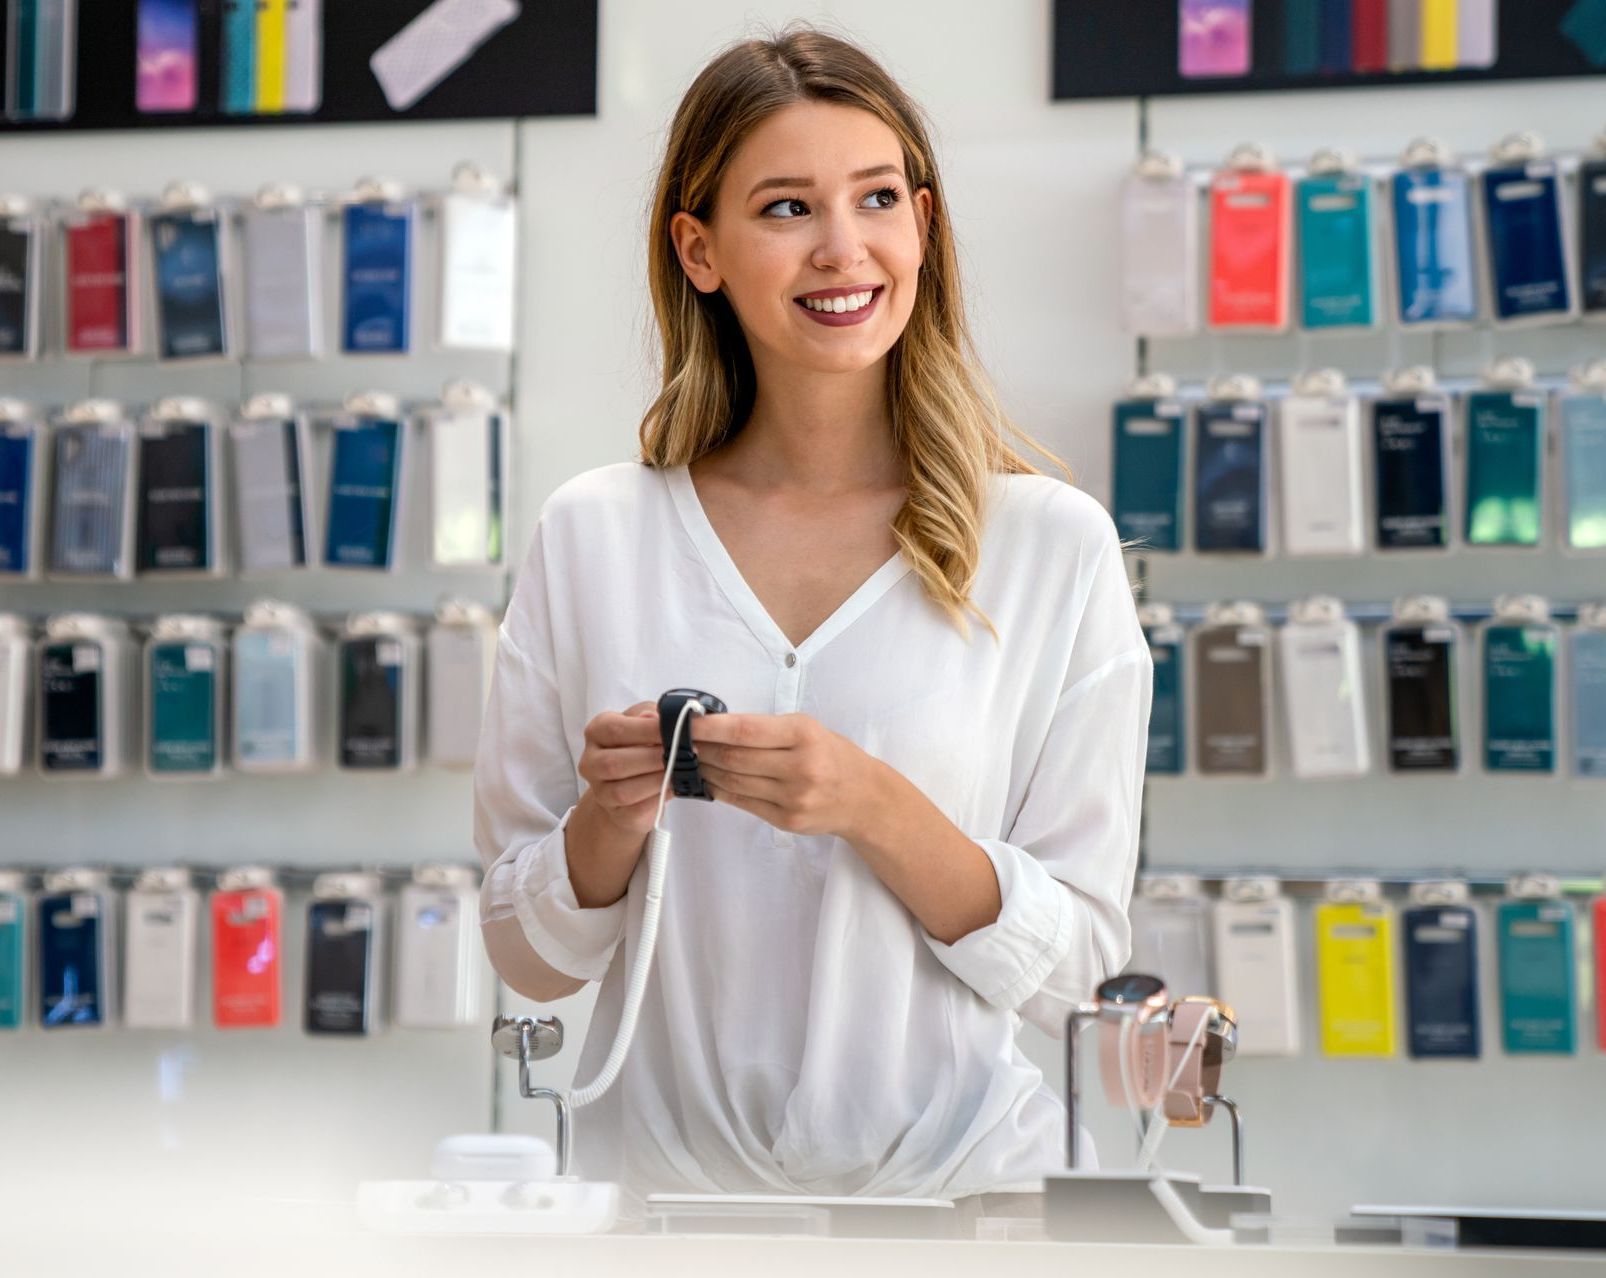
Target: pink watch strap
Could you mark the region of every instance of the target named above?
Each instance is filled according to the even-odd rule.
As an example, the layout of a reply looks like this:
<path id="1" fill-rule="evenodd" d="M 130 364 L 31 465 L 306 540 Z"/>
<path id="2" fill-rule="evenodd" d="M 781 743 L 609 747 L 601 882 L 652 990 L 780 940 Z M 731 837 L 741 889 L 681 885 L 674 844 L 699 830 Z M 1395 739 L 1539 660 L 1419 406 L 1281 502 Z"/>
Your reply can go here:
<path id="1" fill-rule="evenodd" d="M 1177 1079 L 1165 1096 L 1164 1114 L 1172 1125 L 1201 1126 L 1208 1120 L 1208 1114 L 1202 1102 L 1205 1096 L 1215 1094 L 1219 1084 L 1220 1068 L 1219 1053 L 1208 1052 L 1208 1031 L 1199 1032 L 1200 1024 L 1211 1014 L 1212 1006 L 1201 1002 L 1180 1002 L 1173 1006 L 1168 1034 L 1169 1069 Z"/>
<path id="2" fill-rule="evenodd" d="M 1151 1109 L 1160 1103 L 1164 1093 L 1166 1062 L 1166 1036 L 1164 1024 L 1158 1018 L 1134 1014 L 1132 1028 L 1125 1029 L 1127 1022 L 1110 1019 L 1101 1020 L 1099 1026 L 1100 1054 L 1100 1073 L 1106 1097 L 1111 1104 L 1124 1109 L 1130 1103 L 1122 1082 L 1120 1060 L 1120 1043 L 1123 1031 L 1130 1035 L 1127 1062 L 1132 1100 L 1145 1109 Z"/>

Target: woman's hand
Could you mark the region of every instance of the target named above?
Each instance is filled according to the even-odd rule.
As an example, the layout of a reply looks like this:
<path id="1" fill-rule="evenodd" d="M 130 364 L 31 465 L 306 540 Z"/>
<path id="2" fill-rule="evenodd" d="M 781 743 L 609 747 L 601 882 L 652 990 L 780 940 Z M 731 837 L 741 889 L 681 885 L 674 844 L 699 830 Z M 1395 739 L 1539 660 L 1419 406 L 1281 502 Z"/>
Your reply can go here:
<path id="1" fill-rule="evenodd" d="M 592 719 L 584 729 L 585 747 L 576 767 L 590 788 L 585 793 L 608 823 L 621 833 L 644 836 L 652 830 L 665 766 L 656 703 L 644 700 L 621 713 L 605 712 Z"/>
<path id="2" fill-rule="evenodd" d="M 835 834 L 852 840 L 871 801 L 871 789 L 880 763 L 846 738 L 830 731 L 808 715 L 795 713 L 783 715 L 719 714 L 693 717 L 690 727 L 701 773 L 717 801 L 748 811 L 778 829 L 797 834 Z"/>

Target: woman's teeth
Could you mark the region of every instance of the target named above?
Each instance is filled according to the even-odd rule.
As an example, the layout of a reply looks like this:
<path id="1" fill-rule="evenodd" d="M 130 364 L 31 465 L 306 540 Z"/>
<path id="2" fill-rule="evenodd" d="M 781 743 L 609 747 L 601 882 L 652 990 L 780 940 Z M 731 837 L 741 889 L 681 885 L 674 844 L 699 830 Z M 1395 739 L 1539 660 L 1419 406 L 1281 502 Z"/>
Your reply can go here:
<path id="1" fill-rule="evenodd" d="M 806 307 L 814 311 L 841 313 L 856 311 L 869 304 L 874 296 L 874 290 L 830 298 L 805 298 L 801 299 Z"/>

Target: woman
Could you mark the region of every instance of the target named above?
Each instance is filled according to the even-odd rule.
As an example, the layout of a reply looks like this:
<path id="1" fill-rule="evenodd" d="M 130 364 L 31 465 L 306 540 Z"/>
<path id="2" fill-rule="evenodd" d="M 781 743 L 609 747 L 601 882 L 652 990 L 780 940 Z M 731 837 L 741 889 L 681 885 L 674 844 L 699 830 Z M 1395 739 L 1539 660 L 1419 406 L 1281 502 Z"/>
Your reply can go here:
<path id="1" fill-rule="evenodd" d="M 512 987 L 543 1002 L 603 982 L 576 1081 L 595 1077 L 615 1033 L 642 912 L 645 859 L 664 767 L 654 700 L 672 686 L 712 691 L 732 712 L 687 721 L 715 803 L 675 802 L 664 821 L 674 832 L 655 967 L 623 1076 L 580 1127 L 578 1169 L 631 1190 L 964 1198 L 973 1213 L 1040 1189 L 1043 1173 L 1064 1166 L 1064 1109 L 1014 1043 L 1021 1016 L 1060 1038 L 1068 1010 L 1125 962 L 1152 671 L 1111 521 L 1091 497 L 1034 469 L 1003 440 L 1008 425 L 970 361 L 949 217 L 920 113 L 880 66 L 850 43 L 796 28 L 728 49 L 699 74 L 675 115 L 651 219 L 650 282 L 663 348 L 663 388 L 641 424 L 642 460 L 580 474 L 548 499 L 507 615 L 476 775 L 476 841 L 488 868 L 481 916 L 493 963 Z"/>

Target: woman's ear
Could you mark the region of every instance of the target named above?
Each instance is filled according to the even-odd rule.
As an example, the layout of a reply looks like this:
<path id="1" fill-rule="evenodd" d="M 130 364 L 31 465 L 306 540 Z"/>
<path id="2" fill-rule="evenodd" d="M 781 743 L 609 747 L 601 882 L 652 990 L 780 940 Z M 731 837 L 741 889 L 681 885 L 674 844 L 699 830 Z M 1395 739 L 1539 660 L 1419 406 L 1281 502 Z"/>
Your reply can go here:
<path id="1" fill-rule="evenodd" d="M 928 245 L 933 206 L 933 194 L 929 186 L 922 185 L 914 191 L 914 204 L 919 232 L 922 266 Z"/>
<path id="2" fill-rule="evenodd" d="M 700 292 L 711 293 L 719 289 L 722 282 L 719 272 L 713 264 L 709 231 L 705 224 L 692 214 L 682 211 L 673 215 L 669 230 L 680 263 L 692 285 Z"/>

